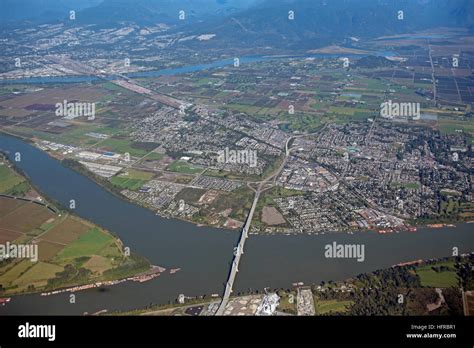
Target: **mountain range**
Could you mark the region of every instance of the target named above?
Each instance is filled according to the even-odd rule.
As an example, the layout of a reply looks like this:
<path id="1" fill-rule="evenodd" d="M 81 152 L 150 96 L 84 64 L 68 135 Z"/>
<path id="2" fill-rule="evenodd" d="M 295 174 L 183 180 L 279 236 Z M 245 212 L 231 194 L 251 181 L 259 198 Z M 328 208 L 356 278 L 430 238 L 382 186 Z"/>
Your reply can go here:
<path id="1" fill-rule="evenodd" d="M 238 45 L 254 45 L 293 48 L 304 48 L 319 47 L 324 44 L 340 41 L 348 37 L 371 38 L 439 27 L 462 26 L 474 30 L 474 1 L 466 0 L 311 0 L 268 0 L 251 8 L 229 17 L 211 20 L 198 26 L 186 28 L 191 32 L 199 34 L 210 33 L 216 33 L 216 40 L 221 40 L 220 44 L 234 47 Z M 291 10 L 294 20 L 289 19 Z"/>
<path id="2" fill-rule="evenodd" d="M 70 10 L 74 10 L 76 14 L 76 22 L 80 24 L 95 24 L 99 26 L 115 26 L 120 23 L 126 22 L 143 26 L 161 23 L 173 25 L 184 24 L 179 19 L 179 14 L 181 10 L 185 11 L 186 23 L 203 21 L 211 17 L 224 17 L 262 2 L 262 0 L 0 0 L 0 19 L 3 25 L 7 25 L 55 23 L 63 21 L 68 18 Z"/>
<path id="3" fill-rule="evenodd" d="M 461 26 L 473 31 L 474 27 L 474 1 L 470 0 L 1 0 L 0 19 L 3 25 L 23 24 L 28 26 L 40 23 L 52 23 L 64 21 L 71 9 L 76 10 L 76 22 L 80 24 L 92 24 L 111 27 L 118 26 L 125 22 L 143 26 L 165 23 L 171 26 L 171 32 L 187 35 L 216 34 L 214 38 L 206 42 L 187 41 L 179 44 L 186 45 L 218 45 L 222 47 L 242 47 L 267 46 L 291 49 L 303 49 L 312 48 L 354 37 L 369 38 L 410 32 L 438 27 Z M 185 11 L 186 20 L 179 20 L 179 14 L 181 10 Z"/>

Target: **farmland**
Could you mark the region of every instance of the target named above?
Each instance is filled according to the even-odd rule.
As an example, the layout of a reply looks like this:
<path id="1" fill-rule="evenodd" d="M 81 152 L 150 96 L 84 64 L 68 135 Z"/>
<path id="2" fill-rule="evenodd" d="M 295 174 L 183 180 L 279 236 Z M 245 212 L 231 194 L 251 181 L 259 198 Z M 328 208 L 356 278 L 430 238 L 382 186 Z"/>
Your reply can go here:
<path id="1" fill-rule="evenodd" d="M 5 295 L 48 290 L 77 285 L 105 279 L 110 279 L 114 273 L 124 277 L 146 270 L 148 266 L 147 262 L 138 258 L 125 255 L 121 242 L 107 231 L 91 223 L 64 211 L 55 212 L 47 207 L 44 199 L 36 194 L 35 200 L 19 199 L 5 196 L 0 198 L 0 244 L 6 243 L 36 246 L 38 251 L 38 260 L 20 257 L 16 258 L 8 258 L 0 263 L 0 293 Z M 8 162 L 4 161 L 0 169 L 0 185 L 5 193 L 19 184 L 25 184 L 31 192 L 31 187 L 25 179 L 10 167 Z M 121 269 L 126 263 L 127 267 L 125 271 Z"/>

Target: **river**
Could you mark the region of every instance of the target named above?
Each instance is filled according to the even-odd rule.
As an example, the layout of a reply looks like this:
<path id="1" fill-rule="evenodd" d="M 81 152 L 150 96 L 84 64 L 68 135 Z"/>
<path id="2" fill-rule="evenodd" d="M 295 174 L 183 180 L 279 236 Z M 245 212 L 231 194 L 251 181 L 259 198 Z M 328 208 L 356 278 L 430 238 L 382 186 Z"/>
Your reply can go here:
<path id="1" fill-rule="evenodd" d="M 121 200 L 88 178 L 73 171 L 35 147 L 18 139 L 5 135 L 0 135 L 0 150 L 9 152 L 11 156 L 20 151 L 22 160 L 16 163 L 37 187 L 48 196 L 65 205 L 72 199 L 76 199 L 76 214 L 104 227 L 118 235 L 131 250 L 146 257 L 154 264 L 170 268 L 181 267 L 175 275 L 165 274 L 146 283 L 127 282 L 100 290 L 93 289 L 76 293 L 76 304 L 69 304 L 67 293 L 42 298 L 39 294 L 15 296 L 9 304 L 0 308 L 0 315 L 23 314 L 55 314 L 78 315 L 88 312 L 92 313 L 103 309 L 112 310 L 126 310 L 143 307 L 153 303 L 166 303 L 175 299 L 181 293 L 190 296 L 217 293 L 222 293 L 232 258 L 233 247 L 238 241 L 238 232 L 198 226 L 181 221 L 161 218 L 149 210 Z M 449 256 L 453 247 L 458 247 L 461 253 L 474 250 L 474 233 L 470 224 L 460 224 L 455 228 L 428 229 L 420 228 L 417 233 L 407 232 L 385 235 L 369 232 L 350 234 L 337 233 L 320 235 L 267 236 L 251 235 L 248 239 L 235 285 L 235 291 L 254 289 L 290 287 L 293 282 L 318 283 L 322 280 L 340 280 L 362 273 L 417 259 Z M 365 261 L 330 259 L 324 258 L 324 246 L 335 241 L 339 243 L 365 244 Z"/>
<path id="2" fill-rule="evenodd" d="M 157 77 L 165 75 L 175 75 L 207 70 L 229 66 L 234 64 L 234 58 L 227 58 L 204 64 L 193 65 L 167 69 L 143 71 L 123 74 L 131 78 L 144 78 Z M 68 75 L 65 76 L 28 77 L 15 79 L 0 79 L 0 85 L 5 84 L 58 84 L 75 83 L 94 82 L 102 80 L 112 80 L 117 79 L 117 76 L 111 75 L 101 78 L 94 76 L 80 76 Z M 335 58 L 342 57 L 354 58 L 366 56 L 362 54 L 344 54 L 320 53 L 318 54 L 291 56 L 264 56 L 260 55 L 250 56 L 244 56 L 239 58 L 239 64 L 246 64 L 268 60 L 299 58 Z M 390 51 L 378 51 L 370 53 L 377 56 L 389 57 L 398 55 Z"/>

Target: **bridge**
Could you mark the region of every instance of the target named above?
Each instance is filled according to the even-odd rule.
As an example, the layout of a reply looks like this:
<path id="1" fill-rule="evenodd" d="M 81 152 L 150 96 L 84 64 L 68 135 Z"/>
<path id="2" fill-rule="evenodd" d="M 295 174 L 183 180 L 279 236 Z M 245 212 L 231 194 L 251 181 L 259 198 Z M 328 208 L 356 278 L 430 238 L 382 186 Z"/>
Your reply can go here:
<path id="1" fill-rule="evenodd" d="M 255 210 L 261 193 L 273 187 L 274 187 L 276 179 L 283 169 L 286 164 L 289 157 L 290 157 L 292 148 L 289 147 L 291 140 L 299 137 L 303 137 L 319 133 L 326 128 L 325 124 L 319 131 L 312 133 L 291 137 L 286 140 L 285 147 L 285 157 L 281 164 L 273 173 L 263 180 L 259 182 L 255 182 L 255 184 L 259 184 L 257 189 L 248 184 L 247 186 L 255 192 L 254 200 L 245 224 L 242 230 L 240 238 L 237 246 L 234 250 L 234 255 L 231 268 L 226 285 L 223 298 L 215 315 L 223 315 L 225 308 L 232 293 L 235 279 L 241 257 L 243 253 L 245 242 L 248 237 L 248 233 Z"/>
<path id="2" fill-rule="evenodd" d="M 235 249 L 234 255 L 231 268 L 228 279 L 226 285 L 223 298 L 217 311 L 215 315 L 223 315 L 224 311 L 232 292 L 233 292 L 233 287 L 240 260 L 243 253 L 245 242 L 248 237 L 248 233 L 251 223 L 257 204 L 260 194 L 260 189 L 256 191 L 254 200 L 245 224 L 242 230 L 240 238 L 237 246 Z"/>

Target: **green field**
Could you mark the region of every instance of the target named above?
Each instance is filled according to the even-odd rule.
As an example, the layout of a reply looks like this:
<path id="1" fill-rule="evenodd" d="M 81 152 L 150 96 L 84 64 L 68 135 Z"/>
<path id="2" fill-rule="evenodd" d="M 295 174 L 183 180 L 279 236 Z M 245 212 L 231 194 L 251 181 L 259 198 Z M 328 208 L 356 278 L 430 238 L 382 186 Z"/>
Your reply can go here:
<path id="1" fill-rule="evenodd" d="M 20 260 L 22 261 L 16 263 L 14 266 L 7 269 L 2 269 L 2 271 L 6 272 L 2 275 L 1 279 L 4 285 L 5 284 L 10 283 L 15 281 L 17 279 L 30 268 L 34 265 L 33 263 L 28 260 Z"/>
<path id="2" fill-rule="evenodd" d="M 316 314 L 318 315 L 322 315 L 330 313 L 339 313 L 347 311 L 347 309 L 352 303 L 352 301 L 327 300 L 319 300 L 315 299 Z"/>
<path id="3" fill-rule="evenodd" d="M 470 120 L 465 121 L 461 119 L 445 118 L 443 117 L 438 120 L 438 126 L 440 130 L 444 133 L 451 134 L 456 134 L 460 129 L 465 133 L 471 133 L 471 144 L 474 142 L 474 138 L 472 138 L 472 134 L 474 133 L 474 121 Z"/>
<path id="4" fill-rule="evenodd" d="M 427 265 L 419 267 L 416 270 L 417 275 L 419 276 L 420 280 L 422 286 L 431 287 L 447 288 L 448 287 L 457 286 L 458 282 L 457 276 L 455 271 L 453 262 L 446 262 L 442 263 L 437 263 L 433 265 Z M 442 266 L 450 268 L 444 271 L 437 272 L 431 268 L 434 267 L 439 267 Z"/>
<path id="5" fill-rule="evenodd" d="M 135 190 L 139 189 L 141 187 L 152 178 L 154 174 L 152 173 L 131 169 L 128 169 L 125 173 L 118 174 L 110 179 L 110 182 L 119 187 L 124 189 Z"/>
<path id="6" fill-rule="evenodd" d="M 136 179 L 131 179 L 124 177 L 123 177 L 116 176 L 112 178 L 111 177 L 110 182 L 115 185 L 123 189 L 133 190 L 131 191 L 137 190 L 143 186 L 147 181 Z"/>
<path id="7" fill-rule="evenodd" d="M 256 214 L 254 215 L 254 219 L 256 222 L 261 219 L 258 217 L 264 206 L 272 206 L 276 207 L 278 205 L 273 201 L 277 198 L 296 196 L 304 195 L 304 191 L 301 191 L 286 189 L 280 186 L 275 187 L 270 189 L 264 192 L 261 196 L 257 204 L 256 210 Z"/>
<path id="8" fill-rule="evenodd" d="M 163 159 L 165 155 L 160 153 L 155 152 L 151 152 L 143 159 L 148 160 L 159 160 Z"/>
<path id="9" fill-rule="evenodd" d="M 73 242 L 65 247 L 57 256 L 57 258 L 66 259 L 75 258 L 86 255 L 100 255 L 103 250 L 112 243 L 114 243 L 114 238 L 110 235 L 107 234 L 96 227 L 94 227 L 82 235 L 77 239 Z"/>
<path id="10" fill-rule="evenodd" d="M 203 189 L 189 188 L 185 188 L 182 190 L 176 195 L 175 200 L 179 201 L 179 200 L 183 199 L 185 201 L 189 203 L 197 203 L 202 195 L 207 191 Z"/>
<path id="11" fill-rule="evenodd" d="M 0 282 L 2 295 L 6 295 L 45 290 L 87 283 L 99 279 L 115 279 L 132 275 L 145 271 L 149 266 L 147 261 L 134 255 L 125 258 L 120 242 L 113 236 L 106 231 L 86 221 L 64 212 L 60 214 L 54 214 L 45 207 L 35 204 L 4 197 L 0 199 L 0 216 L 1 236 L 2 240 L 14 240 L 18 243 L 30 244 L 34 238 L 38 247 L 38 261 L 20 260 L 0 263 Z M 7 166 L 6 162 L 0 165 L 0 187 L 4 193 L 16 192 L 20 193 L 31 189 L 30 185 L 26 179 Z M 154 174 L 130 169 L 125 180 L 137 180 L 144 181 Z"/>
<path id="12" fill-rule="evenodd" d="M 128 152 L 132 156 L 141 157 L 147 154 L 146 150 L 138 148 L 134 148 L 132 145 L 132 141 L 121 139 L 111 138 L 104 140 L 97 144 L 97 147 L 104 149 L 104 148 L 109 151 L 123 154 Z"/>
<path id="13" fill-rule="evenodd" d="M 32 285 L 36 287 L 41 287 L 46 285 L 48 280 L 49 279 L 54 277 L 56 273 L 62 271 L 63 269 L 62 267 L 54 264 L 42 262 L 37 262 L 30 268 L 26 272 L 21 274 L 18 278 L 14 280 L 12 284 L 18 287 L 18 290 L 27 290 L 28 286 Z"/>
<path id="14" fill-rule="evenodd" d="M 280 125 L 280 128 L 285 131 L 295 131 L 310 132 L 314 131 L 324 123 L 327 122 L 327 117 L 325 116 L 310 114 L 307 113 L 303 114 L 300 113 L 292 115 L 288 115 L 288 113 L 280 113 L 280 120 L 285 122 L 285 124 Z"/>
<path id="15" fill-rule="evenodd" d="M 1 164 L 0 165 L 0 192 L 3 193 L 8 193 L 9 190 L 22 183 L 25 181 L 22 177 L 18 175 L 10 168 L 5 164 L 3 163 Z"/>
<path id="16" fill-rule="evenodd" d="M 203 168 L 196 167 L 184 161 L 178 160 L 168 166 L 167 169 L 169 171 L 188 174 L 195 174 L 199 173 L 203 171 Z"/>

